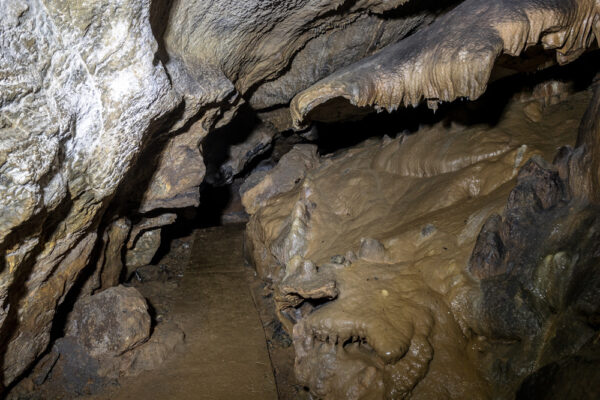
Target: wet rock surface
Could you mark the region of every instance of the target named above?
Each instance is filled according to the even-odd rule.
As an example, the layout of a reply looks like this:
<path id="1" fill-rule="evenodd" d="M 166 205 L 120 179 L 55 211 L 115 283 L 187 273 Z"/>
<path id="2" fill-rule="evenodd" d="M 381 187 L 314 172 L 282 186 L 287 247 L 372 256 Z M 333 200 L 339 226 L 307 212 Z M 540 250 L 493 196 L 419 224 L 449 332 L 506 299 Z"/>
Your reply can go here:
<path id="1" fill-rule="evenodd" d="M 273 196 L 253 214 L 248 226 L 248 253 L 262 277 L 273 282 L 274 298 L 280 322 L 292 336 L 295 350 L 295 374 L 318 398 L 486 398 L 493 395 L 512 398 L 525 378 L 546 364 L 574 354 L 597 333 L 565 299 L 565 294 L 577 304 L 578 293 L 588 300 L 595 290 L 594 277 L 581 292 L 566 288 L 582 274 L 590 277 L 596 264 L 595 207 L 569 196 L 568 169 L 569 150 L 553 165 L 539 158 L 552 159 L 559 146 L 572 144 L 590 92 L 545 110 L 543 121 L 533 126 L 519 102 L 513 102 L 495 127 L 446 127 L 442 124 L 421 130 L 417 135 L 370 141 L 331 157 L 323 157 L 291 191 Z M 570 127 L 552 124 L 551 108 L 579 110 Z M 434 143 L 444 154 L 439 154 L 427 143 Z M 549 136 L 544 124 L 553 127 Z M 573 330 L 564 330 L 572 322 Z"/>

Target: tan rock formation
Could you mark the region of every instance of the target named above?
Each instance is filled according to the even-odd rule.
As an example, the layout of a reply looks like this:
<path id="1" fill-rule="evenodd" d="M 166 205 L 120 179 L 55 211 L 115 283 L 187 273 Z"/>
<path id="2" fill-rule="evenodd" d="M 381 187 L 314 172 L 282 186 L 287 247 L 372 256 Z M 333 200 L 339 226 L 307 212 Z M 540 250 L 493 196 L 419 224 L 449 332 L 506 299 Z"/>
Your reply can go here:
<path id="1" fill-rule="evenodd" d="M 481 294 L 478 284 L 467 271 L 475 243 L 481 241 L 480 229 L 489 216 L 502 211 L 521 166 L 534 154 L 550 158 L 561 145 L 574 143 L 579 120 L 590 98 L 589 93 L 581 93 L 564 103 L 547 107 L 540 122 L 534 123 L 527 119 L 521 103 L 513 101 L 497 126 L 447 127 L 436 125 L 409 136 L 401 135 L 397 139 L 372 140 L 333 158 L 323 157 L 291 191 L 273 196 L 253 214 L 248 227 L 251 257 L 264 277 L 273 281 L 281 321 L 293 335 L 296 352 L 295 370 L 299 380 L 320 398 L 486 398 L 501 391 L 490 382 L 489 359 L 481 359 L 480 349 L 488 344 L 484 334 L 493 336 L 480 311 L 489 307 L 497 295 Z M 520 324 L 531 323 L 530 315 L 519 315 Z M 507 329 L 518 336 L 521 328 L 516 324 Z M 535 358 L 529 350 L 519 349 L 522 354 Z M 485 314 L 488 321 L 495 320 L 493 314 Z M 489 347 L 482 353 L 494 354 Z"/>
<path id="2" fill-rule="evenodd" d="M 295 97 L 290 107 L 296 127 L 301 126 L 306 117 L 318 106 L 334 99 L 343 98 L 358 107 L 372 106 L 378 109 L 394 110 L 401 106 L 416 105 L 425 99 L 431 108 L 436 109 L 439 101 L 450 101 L 462 97 L 477 99 L 486 89 L 494 63 L 501 54 L 517 56 L 530 46 L 540 43 L 547 49 L 553 49 L 560 64 L 568 63 L 582 54 L 600 34 L 600 8 L 596 0 L 550 1 L 521 1 L 505 0 L 491 4 L 484 0 L 469 0 L 461 4 L 427 28 L 396 44 L 389 46 L 379 53 L 338 71 Z"/>

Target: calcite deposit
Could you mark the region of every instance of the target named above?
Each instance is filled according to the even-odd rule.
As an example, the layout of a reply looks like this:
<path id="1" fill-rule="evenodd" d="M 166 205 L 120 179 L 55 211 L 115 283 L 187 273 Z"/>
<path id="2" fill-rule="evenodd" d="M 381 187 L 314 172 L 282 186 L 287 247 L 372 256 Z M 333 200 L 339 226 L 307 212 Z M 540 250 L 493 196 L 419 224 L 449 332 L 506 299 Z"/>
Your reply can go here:
<path id="1" fill-rule="evenodd" d="M 241 202 L 251 217 L 247 233 L 247 252 L 261 278 L 269 283 L 280 321 L 294 340 L 297 378 L 318 398 L 482 398 L 532 392 L 544 379 L 544 370 L 565 381 L 567 367 L 580 368 L 577 357 L 594 351 L 598 325 L 597 206 L 600 201 L 600 94 L 597 81 L 538 78 L 537 71 L 570 63 L 596 49 L 600 28 L 599 0 L 451 0 L 438 2 L 397 0 L 219 0 L 0 0 L 0 396 L 35 366 L 45 377 L 61 354 L 77 348 L 64 371 L 98 371 L 98 356 L 81 344 L 100 333 L 96 328 L 73 333 L 66 323 L 68 313 L 113 293 L 135 270 L 154 261 L 171 225 L 213 199 L 201 199 L 201 186 L 234 184 L 241 187 Z M 516 97 L 489 102 L 500 111 L 489 125 L 448 120 L 321 156 L 318 121 L 329 123 L 425 102 L 435 112 L 443 102 L 461 100 L 467 115 L 469 102 L 483 96 L 490 83 L 517 74 L 537 80 Z M 157 365 L 183 338 L 183 333 L 161 324 L 135 341 L 124 368 L 136 371 Z M 155 343 L 157 358 L 137 342 Z M 598 57 L 591 56 L 585 69 L 597 71 Z M 118 323 L 112 321 L 106 333 L 118 336 Z M 117 302 L 106 303 L 108 316 L 120 307 Z"/>
<path id="2" fill-rule="evenodd" d="M 573 351 L 594 336 L 594 329 L 579 316 L 578 306 L 590 311 L 598 304 L 596 279 L 582 286 L 582 293 L 567 295 L 579 276 L 593 274 L 597 242 L 597 208 L 569 194 L 569 160 L 576 156 L 566 147 L 553 166 L 542 159 L 553 159 L 557 148 L 575 144 L 578 126 L 592 93 L 582 92 L 563 103 L 545 108 L 541 122 L 533 123 L 527 117 L 524 104 L 514 100 L 496 126 L 476 125 L 467 127 L 436 125 L 413 134 L 371 141 L 335 155 L 322 157 L 290 191 L 272 195 L 253 215 L 248 226 L 250 256 L 265 279 L 271 280 L 281 321 L 293 335 L 296 357 L 295 371 L 300 381 L 321 398 L 488 398 L 493 394 L 511 397 L 526 374 Z M 500 366 L 492 360 L 510 357 L 511 364 Z M 263 180 L 263 193 L 270 193 L 268 173 Z M 251 205 L 256 193 L 246 192 L 244 202 Z M 286 171 L 284 159 L 277 168 Z M 566 321 L 575 328 L 569 333 Z"/>
<path id="3" fill-rule="evenodd" d="M 337 71 L 295 97 L 290 106 L 295 123 L 298 127 L 309 113 L 318 106 L 336 98 L 342 98 L 359 107 L 373 106 L 379 109 L 393 110 L 402 105 L 416 105 L 425 99 L 431 108 L 436 109 L 440 101 L 451 101 L 460 97 L 476 99 L 485 91 L 496 59 L 502 54 L 517 56 L 531 46 L 540 43 L 547 49 L 555 50 L 558 63 L 565 64 L 579 57 L 600 33 L 599 6 L 595 0 L 549 1 L 528 1 L 504 0 L 491 4 L 484 0 L 465 1 L 432 24 L 409 38 L 387 47 L 381 52 Z"/>

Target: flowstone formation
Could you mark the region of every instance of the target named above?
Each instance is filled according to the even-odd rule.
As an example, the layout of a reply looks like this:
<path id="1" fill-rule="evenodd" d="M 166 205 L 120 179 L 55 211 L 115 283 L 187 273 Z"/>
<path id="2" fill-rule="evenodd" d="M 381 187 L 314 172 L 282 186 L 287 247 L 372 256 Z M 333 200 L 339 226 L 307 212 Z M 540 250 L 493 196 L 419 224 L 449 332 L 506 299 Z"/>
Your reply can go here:
<path id="1" fill-rule="evenodd" d="M 270 280 L 280 320 L 294 338 L 296 376 L 318 398 L 466 398 L 513 397 L 525 379 L 546 366 L 578 361 L 576 354 L 584 347 L 593 354 L 593 340 L 597 337 L 598 297 L 598 207 L 588 198 L 578 165 L 585 151 L 575 146 L 578 131 L 587 132 L 590 119 L 597 130 L 597 95 L 590 90 L 567 97 L 548 88 L 557 87 L 550 82 L 541 84 L 533 93 L 547 92 L 550 96 L 515 95 L 496 126 L 441 123 L 408 135 L 367 141 L 362 145 L 321 158 L 296 179 L 298 168 L 286 168 L 285 159 L 242 198 L 245 205 L 261 200 L 262 208 L 247 208 L 252 214 L 247 230 L 249 256 L 264 279 Z M 281 194 L 274 190 L 283 179 L 279 171 L 287 171 L 294 188 Z M 532 120 L 530 109 L 540 109 L 541 118 Z M 588 369 L 589 384 L 597 377 Z"/>
<path id="2" fill-rule="evenodd" d="M 439 102 L 450 101 L 460 97 L 476 99 L 485 91 L 496 60 L 502 54 L 518 56 L 529 47 L 541 43 L 546 50 L 555 50 L 558 64 L 565 64 L 579 57 L 600 34 L 599 5 L 596 0 L 581 0 L 559 1 L 553 0 L 533 1 L 503 0 L 492 4 L 484 0 L 466 0 L 428 27 L 402 41 L 387 47 L 379 53 L 335 72 L 295 97 L 292 102 L 291 109 L 295 125 L 300 126 L 311 112 L 318 113 L 318 106 L 336 99 L 344 99 L 356 106 L 373 106 L 379 109 L 395 110 L 402 105 L 416 105 L 425 99 L 430 108 L 436 109 Z"/>
<path id="3" fill-rule="evenodd" d="M 566 119 L 568 105 L 557 111 L 565 117 L 557 119 L 535 101 L 517 107 L 514 100 L 494 128 L 462 128 L 438 126 L 419 130 L 417 134 L 372 142 L 320 160 L 290 191 L 276 195 L 269 174 L 251 191 L 242 192 L 244 204 L 264 203 L 261 209 L 247 208 L 252 217 L 248 226 L 248 253 L 262 277 L 271 282 L 279 318 L 293 338 L 296 355 L 295 372 L 301 383 L 319 398 L 510 398 L 545 391 L 544 382 L 551 376 L 563 377 L 569 365 L 581 370 L 582 387 L 589 387 L 598 377 L 589 365 L 597 365 L 595 344 L 598 334 L 598 169 L 597 164 L 598 84 L 579 105 L 579 114 Z M 486 90 L 488 82 L 505 74 L 495 61 L 503 54 L 516 56 L 540 41 L 546 50 L 555 50 L 559 65 L 578 58 L 598 36 L 600 25 L 598 2 L 488 2 L 466 1 L 415 34 L 359 62 L 343 68 L 294 97 L 290 106 L 295 127 L 302 127 L 307 121 L 349 117 L 357 110 L 346 105 L 392 110 L 402 105 L 416 105 L 425 100 L 430 109 L 459 97 L 476 100 Z M 558 392 L 567 393 L 569 384 L 565 379 L 555 386 Z M 592 388 L 578 392 L 587 399 L 597 395 Z M 548 82 L 537 93 L 560 87 Z M 276 170 L 286 170 L 283 159 Z"/>

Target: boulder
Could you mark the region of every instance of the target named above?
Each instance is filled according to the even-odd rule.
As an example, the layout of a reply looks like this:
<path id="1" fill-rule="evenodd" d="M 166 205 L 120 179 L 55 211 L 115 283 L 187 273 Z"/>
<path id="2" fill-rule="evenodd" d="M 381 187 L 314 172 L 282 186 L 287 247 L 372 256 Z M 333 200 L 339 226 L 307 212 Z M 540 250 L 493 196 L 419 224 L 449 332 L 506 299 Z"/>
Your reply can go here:
<path id="1" fill-rule="evenodd" d="M 83 347 L 90 356 L 94 358 L 119 356 L 147 340 L 150 335 L 151 320 L 146 301 L 142 295 L 133 287 L 115 286 L 100 293 L 83 299 L 77 302 L 73 311 L 69 317 L 69 321 L 65 336 L 75 338 Z"/>
<path id="2" fill-rule="evenodd" d="M 34 383 L 39 386 L 46 381 L 44 389 L 49 393 L 63 393 L 67 398 L 75 395 L 94 394 L 106 389 L 107 385 L 115 385 L 120 376 L 134 376 L 145 370 L 155 368 L 170 356 L 184 341 L 184 332 L 173 322 L 162 322 L 151 330 L 151 319 L 146 299 L 133 287 L 116 286 L 97 294 L 79 300 L 69 316 L 65 336 L 57 340 L 49 353 L 39 363 L 32 374 Z"/>

